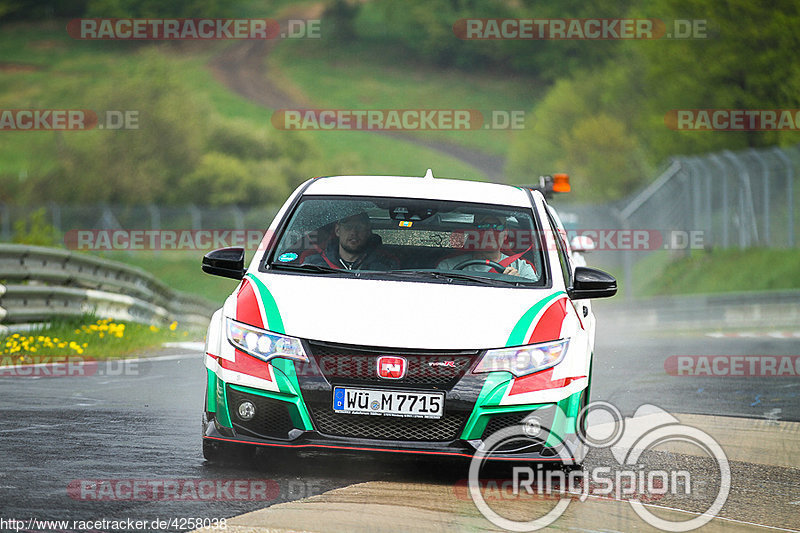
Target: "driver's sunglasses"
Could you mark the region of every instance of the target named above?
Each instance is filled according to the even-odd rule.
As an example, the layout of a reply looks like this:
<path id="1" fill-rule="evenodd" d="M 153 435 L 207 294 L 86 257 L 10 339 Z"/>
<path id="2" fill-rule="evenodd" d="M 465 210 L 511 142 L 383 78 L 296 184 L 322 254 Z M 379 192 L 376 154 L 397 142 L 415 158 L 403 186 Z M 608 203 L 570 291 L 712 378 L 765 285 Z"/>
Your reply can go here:
<path id="1" fill-rule="evenodd" d="M 504 224 L 496 223 L 483 223 L 477 225 L 477 230 L 489 230 L 502 231 L 506 228 Z"/>

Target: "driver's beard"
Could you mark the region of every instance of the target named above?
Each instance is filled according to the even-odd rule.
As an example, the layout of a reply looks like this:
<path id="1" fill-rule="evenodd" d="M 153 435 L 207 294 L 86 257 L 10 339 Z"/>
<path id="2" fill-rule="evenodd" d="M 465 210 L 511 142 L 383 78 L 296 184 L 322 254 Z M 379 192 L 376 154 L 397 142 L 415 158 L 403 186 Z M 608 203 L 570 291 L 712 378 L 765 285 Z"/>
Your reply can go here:
<path id="1" fill-rule="evenodd" d="M 346 241 L 340 241 L 341 248 L 351 254 L 358 255 L 362 254 L 367 248 L 368 241 L 365 240 L 361 245 L 354 247 L 350 246 Z"/>

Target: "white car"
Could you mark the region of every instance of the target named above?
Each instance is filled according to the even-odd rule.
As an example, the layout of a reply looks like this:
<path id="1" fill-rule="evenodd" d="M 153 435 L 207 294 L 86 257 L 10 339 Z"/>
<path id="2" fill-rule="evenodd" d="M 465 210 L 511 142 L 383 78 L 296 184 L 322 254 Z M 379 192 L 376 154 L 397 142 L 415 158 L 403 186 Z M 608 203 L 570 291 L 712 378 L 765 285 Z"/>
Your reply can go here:
<path id="1" fill-rule="evenodd" d="M 489 435 L 505 427 L 521 427 L 527 437 L 523 444 L 501 450 L 494 458 L 560 461 L 574 449 L 578 439 L 580 409 L 589 402 L 595 321 L 587 299 L 615 295 L 616 280 L 604 272 L 571 264 L 569 247 L 542 193 L 532 188 L 437 178 L 429 171 L 425 177 L 347 176 L 313 178 L 298 187 L 281 208 L 245 270 L 243 248 L 218 249 L 203 257 L 203 271 L 242 280 L 212 318 L 208 331 L 205 361 L 208 376 L 202 450 L 208 460 L 220 460 L 236 447 L 248 446 L 340 449 L 471 457 Z"/>

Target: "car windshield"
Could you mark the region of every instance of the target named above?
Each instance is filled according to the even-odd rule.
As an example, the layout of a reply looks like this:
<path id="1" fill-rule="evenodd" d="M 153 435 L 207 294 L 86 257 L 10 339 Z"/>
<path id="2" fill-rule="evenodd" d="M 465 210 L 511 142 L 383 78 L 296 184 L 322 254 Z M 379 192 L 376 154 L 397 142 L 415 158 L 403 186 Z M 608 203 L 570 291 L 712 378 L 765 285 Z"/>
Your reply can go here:
<path id="1" fill-rule="evenodd" d="M 391 277 L 421 281 L 509 286 L 544 286 L 546 281 L 541 242 L 532 211 L 522 207 L 434 200 L 343 196 L 309 196 L 299 202 L 277 240 L 278 245 L 265 259 L 262 269 L 268 268 L 312 275 L 346 275 L 362 277 Z"/>

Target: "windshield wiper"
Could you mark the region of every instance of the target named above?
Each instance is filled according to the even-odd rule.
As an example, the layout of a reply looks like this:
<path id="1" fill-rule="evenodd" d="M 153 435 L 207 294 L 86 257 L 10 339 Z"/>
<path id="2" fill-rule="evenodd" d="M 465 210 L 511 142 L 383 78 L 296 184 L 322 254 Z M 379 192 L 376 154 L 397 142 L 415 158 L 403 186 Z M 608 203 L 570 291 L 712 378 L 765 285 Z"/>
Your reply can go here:
<path id="1" fill-rule="evenodd" d="M 489 278 L 482 276 L 463 273 L 457 273 L 445 272 L 434 270 L 393 270 L 386 273 L 388 274 L 407 277 L 430 277 L 445 280 L 451 282 L 455 280 L 477 282 L 484 285 L 497 286 L 503 286 L 512 285 L 517 286 L 524 283 L 518 281 Z"/>
<path id="2" fill-rule="evenodd" d="M 338 269 L 325 265 L 305 264 L 297 265 L 293 265 L 273 262 L 269 264 L 270 268 L 278 270 L 286 270 L 303 272 L 307 272 L 331 274 L 340 274 L 345 273 L 358 275 L 358 271 L 343 269 Z"/>

